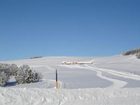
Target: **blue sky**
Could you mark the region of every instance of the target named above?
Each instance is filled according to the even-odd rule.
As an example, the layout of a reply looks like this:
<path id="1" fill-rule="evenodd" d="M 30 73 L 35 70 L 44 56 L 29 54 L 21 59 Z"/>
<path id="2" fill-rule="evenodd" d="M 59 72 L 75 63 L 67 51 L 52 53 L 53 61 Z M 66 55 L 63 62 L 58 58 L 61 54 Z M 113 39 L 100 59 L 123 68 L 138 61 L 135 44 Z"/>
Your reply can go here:
<path id="1" fill-rule="evenodd" d="M 140 0 L 0 0 L 0 60 L 16 59 L 20 59 L 33 56 L 94 56 L 106 56 L 118 54 L 126 50 L 140 47 Z"/>

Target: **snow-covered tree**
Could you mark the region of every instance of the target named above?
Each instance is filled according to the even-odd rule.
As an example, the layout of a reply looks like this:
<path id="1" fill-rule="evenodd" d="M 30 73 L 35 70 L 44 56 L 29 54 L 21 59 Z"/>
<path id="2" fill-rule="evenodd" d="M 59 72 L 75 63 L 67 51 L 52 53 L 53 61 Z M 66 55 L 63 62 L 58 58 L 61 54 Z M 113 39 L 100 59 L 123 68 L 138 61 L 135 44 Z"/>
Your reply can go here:
<path id="1" fill-rule="evenodd" d="M 137 58 L 140 59 L 140 52 L 136 54 Z"/>
<path id="2" fill-rule="evenodd" d="M 5 86 L 7 81 L 8 81 L 9 77 L 3 70 L 1 73 L 0 71 L 0 86 Z"/>
<path id="3" fill-rule="evenodd" d="M 24 83 L 25 79 L 25 74 L 23 70 L 21 69 L 19 69 L 16 73 L 15 80 L 16 78 L 17 83 L 20 84 Z"/>
<path id="4" fill-rule="evenodd" d="M 11 64 L 9 69 L 10 75 L 15 76 L 16 76 L 17 72 L 19 69 L 17 65 L 15 64 Z"/>
<path id="5" fill-rule="evenodd" d="M 21 84 L 25 83 L 38 82 L 40 80 L 41 76 L 40 74 L 35 72 L 34 70 L 34 73 L 28 65 L 24 65 L 22 66 L 21 66 L 19 70 L 18 69 L 17 74 L 15 78 L 17 82 L 17 83 Z"/>
<path id="6" fill-rule="evenodd" d="M 35 72 L 33 72 L 32 77 L 32 82 L 39 82 L 39 81 L 42 77 L 43 76 L 39 73 Z"/>
<path id="7" fill-rule="evenodd" d="M 4 86 L 8 80 L 11 76 L 15 76 L 15 78 L 18 84 L 29 83 L 34 82 L 38 82 L 40 80 L 41 76 L 42 75 L 34 71 L 32 71 L 32 70 L 28 65 L 24 65 L 19 67 L 17 65 L 13 64 L 9 65 L 11 64 L 0 64 L 0 86 Z"/>

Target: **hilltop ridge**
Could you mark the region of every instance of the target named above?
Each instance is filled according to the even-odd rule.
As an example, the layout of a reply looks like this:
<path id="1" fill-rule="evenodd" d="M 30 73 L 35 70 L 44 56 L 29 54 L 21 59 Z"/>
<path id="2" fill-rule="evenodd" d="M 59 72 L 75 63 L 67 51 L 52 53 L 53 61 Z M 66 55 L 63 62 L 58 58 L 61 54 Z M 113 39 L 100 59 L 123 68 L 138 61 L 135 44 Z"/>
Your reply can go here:
<path id="1" fill-rule="evenodd" d="M 130 50 L 123 53 L 124 56 L 133 55 L 135 55 L 139 60 L 140 58 L 140 48 L 138 48 L 136 49 Z"/>

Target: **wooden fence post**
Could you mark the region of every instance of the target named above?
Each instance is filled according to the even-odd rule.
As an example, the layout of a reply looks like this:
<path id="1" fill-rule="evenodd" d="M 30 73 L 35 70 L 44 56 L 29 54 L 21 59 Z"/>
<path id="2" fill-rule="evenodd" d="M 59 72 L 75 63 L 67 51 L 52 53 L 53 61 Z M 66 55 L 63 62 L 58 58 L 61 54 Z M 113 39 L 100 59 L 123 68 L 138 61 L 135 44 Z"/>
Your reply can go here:
<path id="1" fill-rule="evenodd" d="M 58 73 L 56 68 L 56 88 L 58 89 L 59 88 L 58 79 Z"/>

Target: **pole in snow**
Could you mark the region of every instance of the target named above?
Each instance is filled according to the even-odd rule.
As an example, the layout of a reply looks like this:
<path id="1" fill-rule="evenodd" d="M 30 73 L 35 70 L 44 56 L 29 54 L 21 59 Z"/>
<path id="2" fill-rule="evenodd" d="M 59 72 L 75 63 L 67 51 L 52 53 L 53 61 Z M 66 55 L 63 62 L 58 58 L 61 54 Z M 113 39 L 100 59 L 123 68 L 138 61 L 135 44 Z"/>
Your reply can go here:
<path id="1" fill-rule="evenodd" d="M 56 68 L 56 88 L 58 89 L 59 88 L 58 81 L 58 73 Z"/>

